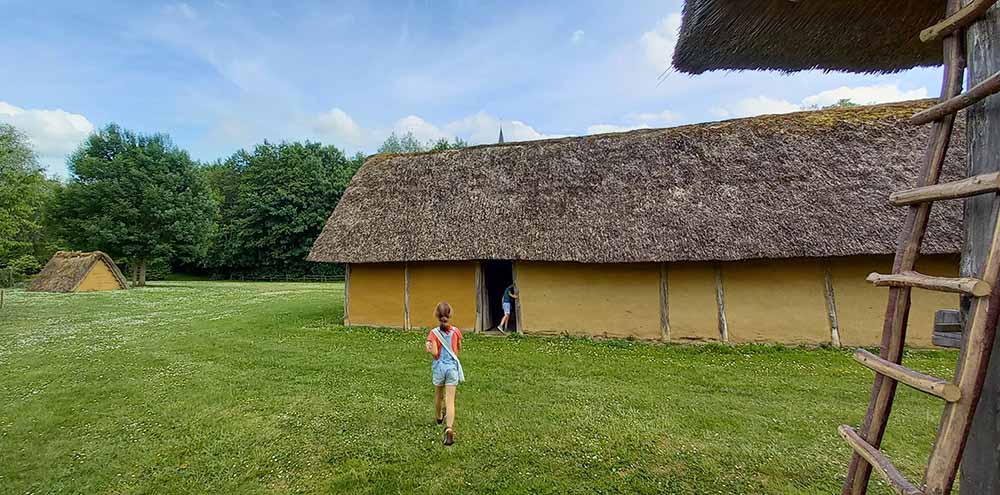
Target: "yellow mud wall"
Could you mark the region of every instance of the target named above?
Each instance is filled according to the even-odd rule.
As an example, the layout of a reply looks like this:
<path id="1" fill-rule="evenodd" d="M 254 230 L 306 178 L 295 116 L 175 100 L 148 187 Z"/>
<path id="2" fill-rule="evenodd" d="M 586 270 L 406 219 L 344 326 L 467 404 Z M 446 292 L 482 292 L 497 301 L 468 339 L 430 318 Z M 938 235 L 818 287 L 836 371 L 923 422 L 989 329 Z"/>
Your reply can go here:
<path id="1" fill-rule="evenodd" d="M 661 339 L 659 304 L 659 264 L 600 264 L 533 262 L 516 262 L 517 283 L 520 292 L 523 329 L 524 333 L 554 334 L 563 332 L 580 335 Z"/>
<path id="2" fill-rule="evenodd" d="M 381 326 L 403 328 L 404 323 L 404 263 L 367 263 L 365 264 L 351 264 L 348 300 L 348 316 L 351 325 L 360 325 Z"/>
<path id="3" fill-rule="evenodd" d="M 430 327 L 439 324 L 433 314 L 437 304 L 442 301 L 446 301 L 454 308 L 452 324 L 464 330 L 473 330 L 475 326 L 476 312 L 476 291 L 475 282 L 476 264 L 472 262 L 414 262 L 409 264 L 410 281 L 409 292 L 411 327 Z"/>
<path id="4" fill-rule="evenodd" d="M 891 256 L 833 258 L 830 263 L 837 309 L 841 341 L 844 346 L 879 346 L 888 295 L 888 288 L 874 286 L 865 279 L 870 272 L 889 273 L 892 265 Z M 911 306 L 907 336 L 907 344 L 917 347 L 932 347 L 933 320 L 935 311 L 941 309 L 959 309 L 959 295 L 913 288 L 911 292 Z M 931 275 L 955 277 L 959 272 L 959 257 L 955 255 L 922 256 L 917 265 L 917 271 Z"/>
<path id="5" fill-rule="evenodd" d="M 782 260 L 748 261 L 721 263 L 724 294 L 724 301 L 730 342 L 776 342 L 792 344 L 818 344 L 831 342 L 831 335 L 825 297 L 823 268 L 820 260 Z"/>
<path id="6" fill-rule="evenodd" d="M 667 263 L 668 277 L 668 307 L 671 342 L 698 341 L 720 341 L 718 322 L 714 271 L 711 263 L 686 262 Z"/>
<path id="7" fill-rule="evenodd" d="M 98 261 L 91 269 L 77 288 L 78 292 L 113 290 L 122 289 L 121 285 L 107 265 L 103 262 Z"/>

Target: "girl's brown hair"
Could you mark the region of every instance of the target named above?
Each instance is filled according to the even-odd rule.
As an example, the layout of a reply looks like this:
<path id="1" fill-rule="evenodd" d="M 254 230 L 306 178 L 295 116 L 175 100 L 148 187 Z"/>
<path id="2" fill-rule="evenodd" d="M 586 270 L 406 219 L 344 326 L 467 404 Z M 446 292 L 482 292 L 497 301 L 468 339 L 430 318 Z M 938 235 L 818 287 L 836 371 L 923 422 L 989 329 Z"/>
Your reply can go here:
<path id="1" fill-rule="evenodd" d="M 452 314 L 452 308 L 449 303 L 445 302 L 441 302 L 436 306 L 435 313 L 435 318 L 439 319 L 442 317 L 446 317 L 450 319 Z"/>

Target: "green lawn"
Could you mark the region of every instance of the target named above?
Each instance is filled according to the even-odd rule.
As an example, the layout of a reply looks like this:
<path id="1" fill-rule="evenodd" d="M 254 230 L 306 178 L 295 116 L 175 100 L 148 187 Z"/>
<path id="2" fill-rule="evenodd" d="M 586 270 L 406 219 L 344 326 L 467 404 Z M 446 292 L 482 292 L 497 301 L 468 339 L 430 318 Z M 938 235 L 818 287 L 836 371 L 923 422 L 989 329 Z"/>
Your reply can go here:
<path id="1" fill-rule="evenodd" d="M 861 422 L 872 374 L 852 361 L 847 350 L 738 346 L 675 346 L 562 338 L 494 338 L 467 334 L 463 355 L 468 381 L 458 389 L 457 445 L 445 448 L 432 418 L 429 362 L 422 350 L 423 333 L 378 329 L 348 329 L 340 326 L 343 296 L 340 284 L 195 282 L 163 282 L 141 290 L 69 295 L 10 292 L 0 316 L 0 493 L 367 493 L 404 492 L 437 493 L 828 493 L 838 492 L 850 451 L 836 433 L 837 424 Z M 940 414 L 940 402 L 901 386 L 885 449 L 905 472 L 918 480 Z M 939 376 L 950 376 L 956 352 L 915 350 L 907 356 L 908 365 Z M 888 493 L 879 481 L 877 493 Z"/>

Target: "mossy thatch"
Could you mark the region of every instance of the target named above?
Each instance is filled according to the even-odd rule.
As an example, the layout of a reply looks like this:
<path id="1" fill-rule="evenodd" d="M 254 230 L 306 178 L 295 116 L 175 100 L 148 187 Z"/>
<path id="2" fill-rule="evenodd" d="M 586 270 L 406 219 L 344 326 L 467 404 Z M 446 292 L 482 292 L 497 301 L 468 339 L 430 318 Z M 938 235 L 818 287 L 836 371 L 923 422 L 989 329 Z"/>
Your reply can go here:
<path id="1" fill-rule="evenodd" d="M 711 70 L 736 69 L 796 71 L 814 69 L 860 72 L 894 72 L 918 66 L 940 65 L 942 58 L 942 42 L 922 43 L 918 37 L 921 30 L 932 25 L 945 16 L 945 2 L 941 0 L 906 1 L 891 0 L 685 0 L 678 42 L 673 57 L 673 65 L 682 72 L 697 74 Z"/>
<path id="2" fill-rule="evenodd" d="M 58 251 L 48 262 L 43 269 L 34 279 L 27 290 L 42 292 L 72 292 L 76 290 L 96 263 L 104 263 L 119 283 L 121 289 L 128 289 L 127 281 L 112 259 L 106 254 L 100 251 L 90 252 L 72 252 Z"/>
<path id="3" fill-rule="evenodd" d="M 887 198 L 891 191 L 913 187 L 927 136 L 927 127 L 907 124 L 908 116 L 932 104 L 926 100 L 874 106 L 823 110 L 658 129 L 486 146 L 424 154 L 377 155 L 369 159 L 355 176 L 310 253 L 309 260 L 352 263 L 412 261 L 501 259 L 591 262 L 643 262 L 840 256 L 893 253 L 905 210 L 888 205 Z M 957 253 L 961 242 L 961 209 L 958 201 L 935 205 L 923 252 Z M 945 168 L 946 180 L 964 176 L 964 119 L 959 119 Z"/>

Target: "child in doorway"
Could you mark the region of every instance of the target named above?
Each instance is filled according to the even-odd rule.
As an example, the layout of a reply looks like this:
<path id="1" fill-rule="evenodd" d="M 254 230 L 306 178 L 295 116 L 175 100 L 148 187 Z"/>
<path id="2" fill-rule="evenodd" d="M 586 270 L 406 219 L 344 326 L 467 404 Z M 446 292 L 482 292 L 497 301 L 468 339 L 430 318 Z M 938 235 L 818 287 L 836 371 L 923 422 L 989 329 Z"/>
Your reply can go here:
<path id="1" fill-rule="evenodd" d="M 502 302 L 502 306 L 504 314 L 498 327 L 501 333 L 505 332 L 508 326 L 512 307 L 513 300 L 518 298 L 519 294 L 517 289 L 512 283 L 504 292 Z"/>
<path id="2" fill-rule="evenodd" d="M 428 335 L 425 345 L 425 351 L 433 355 L 432 370 L 432 381 L 435 388 L 435 406 L 436 420 L 438 424 L 446 423 L 443 443 L 447 446 L 454 444 L 455 397 L 458 383 L 464 379 L 460 361 L 458 355 L 461 349 L 462 333 L 458 328 L 449 324 L 452 314 L 452 307 L 446 302 L 440 302 L 435 309 L 435 316 L 439 322 L 439 326 L 432 328 Z M 445 404 L 442 412 L 442 400 Z"/>

